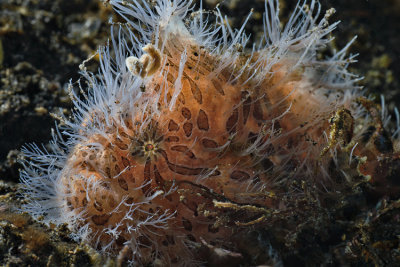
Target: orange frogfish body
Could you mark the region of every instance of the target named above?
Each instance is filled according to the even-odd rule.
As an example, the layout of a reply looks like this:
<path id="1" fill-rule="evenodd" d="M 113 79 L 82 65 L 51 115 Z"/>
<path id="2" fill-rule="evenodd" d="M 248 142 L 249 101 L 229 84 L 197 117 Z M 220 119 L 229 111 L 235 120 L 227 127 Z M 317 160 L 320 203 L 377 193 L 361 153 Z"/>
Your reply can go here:
<path id="1" fill-rule="evenodd" d="M 112 36 L 111 45 L 100 49 L 100 75 L 83 72 L 90 87 L 88 95 L 80 97 L 71 90 L 76 113 L 73 120 L 65 120 L 63 126 L 69 139 L 64 141 L 61 134 L 55 135 L 51 153 L 41 152 L 35 145 L 24 153 L 37 160 L 35 164 L 26 166 L 21 176 L 27 188 L 25 195 L 31 200 L 24 208 L 36 217 L 44 215 L 45 221 L 58 224 L 66 223 L 79 239 L 87 242 L 97 249 L 115 256 L 122 253 L 132 265 L 161 264 L 166 265 L 199 265 L 208 259 L 201 248 L 212 247 L 236 251 L 236 241 L 232 237 L 238 232 L 251 230 L 255 224 L 268 222 L 268 215 L 288 206 L 280 196 L 284 194 L 288 181 L 299 180 L 329 184 L 332 165 L 345 172 L 347 167 L 338 166 L 337 148 L 351 144 L 354 120 L 364 117 L 366 112 L 354 101 L 361 96 L 356 77 L 345 69 L 352 58 L 345 58 L 346 47 L 328 59 L 320 60 L 316 54 L 331 41 L 326 36 L 338 25 L 327 23 L 332 9 L 320 20 L 319 7 L 315 0 L 297 6 L 286 27 L 282 29 L 278 17 L 278 1 L 266 0 L 264 45 L 251 49 L 244 48 L 249 38 L 241 30 L 232 30 L 217 9 L 217 24 L 208 26 L 202 11 L 186 15 L 191 9 L 187 0 L 157 0 L 154 7 L 143 1 L 108 0 L 130 26 L 119 24 L 119 31 Z"/>

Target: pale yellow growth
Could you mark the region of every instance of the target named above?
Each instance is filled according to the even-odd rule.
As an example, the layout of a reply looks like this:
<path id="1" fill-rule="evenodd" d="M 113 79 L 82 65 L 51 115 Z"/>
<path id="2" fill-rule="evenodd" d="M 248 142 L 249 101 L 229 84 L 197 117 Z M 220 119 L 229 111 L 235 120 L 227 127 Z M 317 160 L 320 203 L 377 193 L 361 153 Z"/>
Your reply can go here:
<path id="1" fill-rule="evenodd" d="M 354 129 L 354 119 L 349 110 L 342 108 L 335 112 L 335 115 L 330 119 L 331 129 L 330 129 L 328 145 L 323 149 L 320 156 L 324 156 L 328 151 L 338 143 L 341 142 L 343 146 L 349 144 L 352 138 Z"/>
<path id="2" fill-rule="evenodd" d="M 134 75 L 143 78 L 153 75 L 159 68 L 161 64 L 161 55 L 159 51 L 156 47 L 151 44 L 147 44 L 142 50 L 146 53 L 139 58 L 133 56 L 126 58 L 126 65 L 129 71 Z"/>
<path id="3" fill-rule="evenodd" d="M 236 210 L 245 210 L 251 212 L 257 212 L 266 213 L 267 211 L 267 209 L 251 205 L 239 205 L 234 203 L 217 201 L 218 200 L 214 200 L 213 203 L 215 207 L 220 208 L 226 208 Z"/>

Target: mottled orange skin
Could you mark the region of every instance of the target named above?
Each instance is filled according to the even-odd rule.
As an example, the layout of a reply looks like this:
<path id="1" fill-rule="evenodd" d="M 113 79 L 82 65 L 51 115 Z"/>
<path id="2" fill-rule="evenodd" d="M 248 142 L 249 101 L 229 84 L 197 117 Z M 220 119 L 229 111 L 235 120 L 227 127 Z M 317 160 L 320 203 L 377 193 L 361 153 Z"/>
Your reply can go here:
<path id="1" fill-rule="evenodd" d="M 167 58 L 167 88 L 159 75 L 155 74 L 150 82 L 145 85 L 146 96 L 161 94 L 159 104 L 159 115 L 153 115 L 150 122 L 142 132 L 138 130 L 142 123 L 134 114 L 128 114 L 124 122 L 125 126 L 117 124 L 106 130 L 107 136 L 94 135 L 89 137 L 87 142 L 76 147 L 70 156 L 63 177 L 69 195 L 66 199 L 68 209 L 77 212 L 84 211 L 84 224 L 88 223 L 92 233 L 90 239 L 101 248 L 112 241 L 114 237 L 104 232 L 106 228 L 120 224 L 121 233 L 113 248 L 119 251 L 125 241 L 133 239 L 144 246 L 151 244 L 149 248 L 143 248 L 141 258 L 150 259 L 156 244 L 160 244 L 163 256 L 177 263 L 185 250 L 182 240 L 213 242 L 218 245 L 218 240 L 224 240 L 225 244 L 235 229 L 224 228 L 217 223 L 219 212 L 213 205 L 212 200 L 259 204 L 268 207 L 276 207 L 278 201 L 268 197 L 269 184 L 280 177 L 274 176 L 282 161 L 289 161 L 294 166 L 308 157 L 307 151 L 302 152 L 302 145 L 298 146 L 298 155 L 291 158 L 290 149 L 293 144 L 315 139 L 317 149 L 324 145 L 320 137 L 327 123 L 322 123 L 309 134 L 304 134 L 310 127 L 302 125 L 313 110 L 304 111 L 304 106 L 295 104 L 303 97 L 297 93 L 284 99 L 293 89 L 302 74 L 298 71 L 286 76 L 287 68 L 283 63 L 274 67 L 275 74 L 272 79 L 242 84 L 248 77 L 245 72 L 233 82 L 228 82 L 235 77 L 237 70 L 228 67 L 216 73 L 217 59 L 191 41 L 176 36 L 167 43 L 162 56 Z M 151 214 L 168 211 L 173 215 L 166 228 L 149 227 L 146 236 L 127 231 L 129 222 L 123 218 L 130 208 L 125 204 L 118 206 L 121 202 L 140 203 L 147 196 L 162 190 L 160 194 L 149 203 L 140 204 L 140 209 Z M 182 76 L 182 90 L 171 111 L 169 106 L 174 90 L 174 84 L 179 71 L 179 60 L 185 46 L 187 50 L 187 59 Z M 259 150 L 259 155 L 242 152 L 258 139 L 261 145 L 282 132 L 289 132 L 285 136 Z M 85 183 L 89 177 L 101 183 L 97 190 L 88 190 Z M 105 150 L 94 151 L 87 149 L 90 143 L 101 143 Z M 137 211 L 135 219 L 138 223 L 150 215 Z M 291 102 L 292 107 L 286 116 L 274 121 L 287 110 Z M 166 197 L 164 193 L 170 190 L 172 186 L 178 188 Z M 315 124 L 325 119 L 321 114 Z M 270 130 L 274 124 L 274 133 Z M 150 117 L 151 111 L 144 118 Z M 164 95 L 168 98 L 165 104 Z"/>

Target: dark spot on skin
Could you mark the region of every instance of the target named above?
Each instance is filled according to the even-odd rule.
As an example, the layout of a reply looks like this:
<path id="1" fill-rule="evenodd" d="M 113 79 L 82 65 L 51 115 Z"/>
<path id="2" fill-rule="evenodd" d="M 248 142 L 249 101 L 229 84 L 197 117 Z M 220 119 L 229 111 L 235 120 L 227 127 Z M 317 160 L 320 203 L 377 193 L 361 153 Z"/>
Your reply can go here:
<path id="1" fill-rule="evenodd" d="M 94 223 L 94 224 L 98 225 L 102 225 L 106 224 L 111 216 L 112 215 L 105 214 L 101 214 L 103 215 L 93 215 L 92 218 L 91 218 Z"/>
<path id="2" fill-rule="evenodd" d="M 120 235 L 116 240 L 116 244 L 121 247 L 128 241 L 124 238 L 124 237 Z"/>
<path id="3" fill-rule="evenodd" d="M 170 136 L 166 138 L 165 141 L 168 142 L 179 142 L 179 137 L 175 136 Z"/>
<path id="4" fill-rule="evenodd" d="M 243 181 L 247 180 L 251 177 L 250 176 L 248 173 L 241 171 L 236 171 L 238 170 L 231 172 L 230 178 L 234 180 Z"/>
<path id="5" fill-rule="evenodd" d="M 186 218 L 182 217 L 182 224 L 185 230 L 188 231 L 192 231 L 192 223 L 188 220 Z"/>
<path id="6" fill-rule="evenodd" d="M 292 138 L 289 138 L 288 142 L 287 140 L 287 148 L 290 149 L 292 148 L 295 142 L 294 141 Z"/>
<path id="7" fill-rule="evenodd" d="M 111 178 L 111 171 L 109 167 L 106 167 L 105 170 L 105 172 L 108 178 Z"/>
<path id="8" fill-rule="evenodd" d="M 171 119 L 168 126 L 168 130 L 171 131 L 178 131 L 179 129 L 179 127 L 177 123 L 176 123 L 172 120 Z"/>
<path id="9" fill-rule="evenodd" d="M 171 147 L 171 150 L 181 152 L 183 153 L 190 158 L 195 158 L 195 156 L 193 152 L 191 151 L 190 150 L 187 146 L 182 145 L 179 145 Z"/>
<path id="10" fill-rule="evenodd" d="M 130 163 L 128 159 L 124 157 L 121 157 L 122 162 L 124 167 L 126 167 L 130 166 Z"/>
<path id="11" fill-rule="evenodd" d="M 253 115 L 256 120 L 260 121 L 264 120 L 263 112 L 261 107 L 260 100 L 258 100 L 254 102 L 253 111 Z"/>
<path id="12" fill-rule="evenodd" d="M 235 109 L 232 113 L 230 117 L 228 119 L 226 123 L 226 131 L 231 134 L 235 132 L 236 132 L 236 126 L 238 121 L 239 115 L 239 113 L 237 109 Z"/>
<path id="13" fill-rule="evenodd" d="M 222 173 L 218 170 L 215 170 L 214 172 L 210 174 L 211 178 L 213 176 L 217 176 L 221 174 Z"/>
<path id="14" fill-rule="evenodd" d="M 117 163 L 114 167 L 114 169 L 116 173 L 117 176 L 121 171 L 120 168 L 118 164 Z"/>
<path id="15" fill-rule="evenodd" d="M 190 137 L 191 133 L 192 135 L 193 124 L 188 122 L 186 122 L 185 124 L 184 122 L 183 129 L 184 131 L 186 136 L 189 137 Z"/>
<path id="16" fill-rule="evenodd" d="M 190 210 L 194 213 L 194 216 L 198 216 L 197 211 L 198 206 L 196 202 L 188 200 L 186 198 L 182 200 L 183 205 L 184 205 Z"/>
<path id="17" fill-rule="evenodd" d="M 172 98 L 171 93 L 168 92 L 167 95 L 167 102 L 169 103 L 170 102 Z M 173 86 L 173 84 L 170 85 Z"/>
<path id="18" fill-rule="evenodd" d="M 128 149 L 128 145 L 119 138 L 117 136 L 115 143 L 118 148 L 122 150 L 126 150 Z"/>
<path id="19" fill-rule="evenodd" d="M 116 207 L 116 203 L 114 198 L 112 196 L 108 196 L 108 203 L 109 207 L 113 208 Z"/>
<path id="20" fill-rule="evenodd" d="M 172 74 L 168 72 L 167 75 L 167 81 L 171 83 L 172 84 L 174 84 L 175 80 Z"/>
<path id="21" fill-rule="evenodd" d="M 172 145 L 171 150 L 181 152 L 185 152 L 189 150 L 190 149 L 186 146 L 182 145 L 175 145 L 177 146 L 173 146 Z"/>
<path id="22" fill-rule="evenodd" d="M 275 121 L 274 125 L 276 126 L 273 128 L 277 129 L 277 130 L 282 128 L 279 122 L 280 121 Z"/>
<path id="23" fill-rule="evenodd" d="M 112 189 L 111 188 L 108 182 L 102 182 L 101 184 L 100 182 L 100 187 L 101 185 L 104 189 L 108 190 Z"/>
<path id="24" fill-rule="evenodd" d="M 194 175 L 198 175 L 206 171 L 206 169 L 202 168 L 191 168 L 184 166 L 173 164 L 169 162 L 168 161 L 168 166 L 170 170 L 178 174 L 184 175 L 188 175 L 190 176 Z"/>
<path id="25" fill-rule="evenodd" d="M 218 93 L 224 96 L 225 94 L 221 84 L 217 81 L 218 80 L 213 79 L 210 81 L 212 82 L 214 87 Z"/>
<path id="26" fill-rule="evenodd" d="M 125 138 L 129 138 L 129 136 L 124 132 L 120 132 L 119 134 L 120 136 Z M 129 129 L 129 125 L 125 125 L 128 127 Z"/>
<path id="27" fill-rule="evenodd" d="M 133 204 L 134 203 L 134 199 L 132 197 L 128 197 L 130 198 L 126 199 L 126 203 L 129 205 Z"/>
<path id="28" fill-rule="evenodd" d="M 251 132 L 250 131 L 247 138 L 247 142 L 250 144 L 253 144 L 257 139 L 258 138 L 258 134 Z"/>
<path id="29" fill-rule="evenodd" d="M 160 150 L 160 154 L 163 156 L 167 163 L 169 169 L 174 172 L 178 174 L 185 175 L 198 175 L 207 171 L 207 169 L 203 168 L 190 168 L 185 166 L 173 164 L 174 163 L 169 162 L 167 155 L 167 154 L 164 150 Z"/>
<path id="30" fill-rule="evenodd" d="M 216 148 L 218 147 L 218 143 L 213 140 L 205 138 L 203 139 L 202 140 L 202 145 L 206 148 Z"/>
<path id="31" fill-rule="evenodd" d="M 202 95 L 201 91 L 196 82 L 195 82 L 189 77 L 185 74 L 184 75 L 184 76 L 188 81 L 190 85 L 191 91 L 195 100 L 200 104 L 202 104 Z"/>
<path id="32" fill-rule="evenodd" d="M 264 158 L 261 162 L 261 165 L 264 170 L 268 170 L 272 168 L 274 165 L 268 158 Z"/>
<path id="33" fill-rule="evenodd" d="M 199 129 L 204 131 L 208 131 L 209 130 L 209 126 L 208 117 L 205 112 L 204 110 L 200 109 L 197 120 L 197 124 Z"/>
<path id="34" fill-rule="evenodd" d="M 126 191 L 128 191 L 128 185 L 125 179 L 121 177 L 118 178 L 118 183 L 121 188 Z"/>
<path id="35" fill-rule="evenodd" d="M 191 113 L 189 109 L 184 107 L 183 107 L 181 112 L 182 112 L 183 117 L 187 119 L 188 121 L 191 117 Z"/>
<path id="36" fill-rule="evenodd" d="M 193 152 L 189 150 L 190 151 L 185 152 L 185 155 L 190 158 L 192 159 L 196 158 L 196 157 Z"/>

